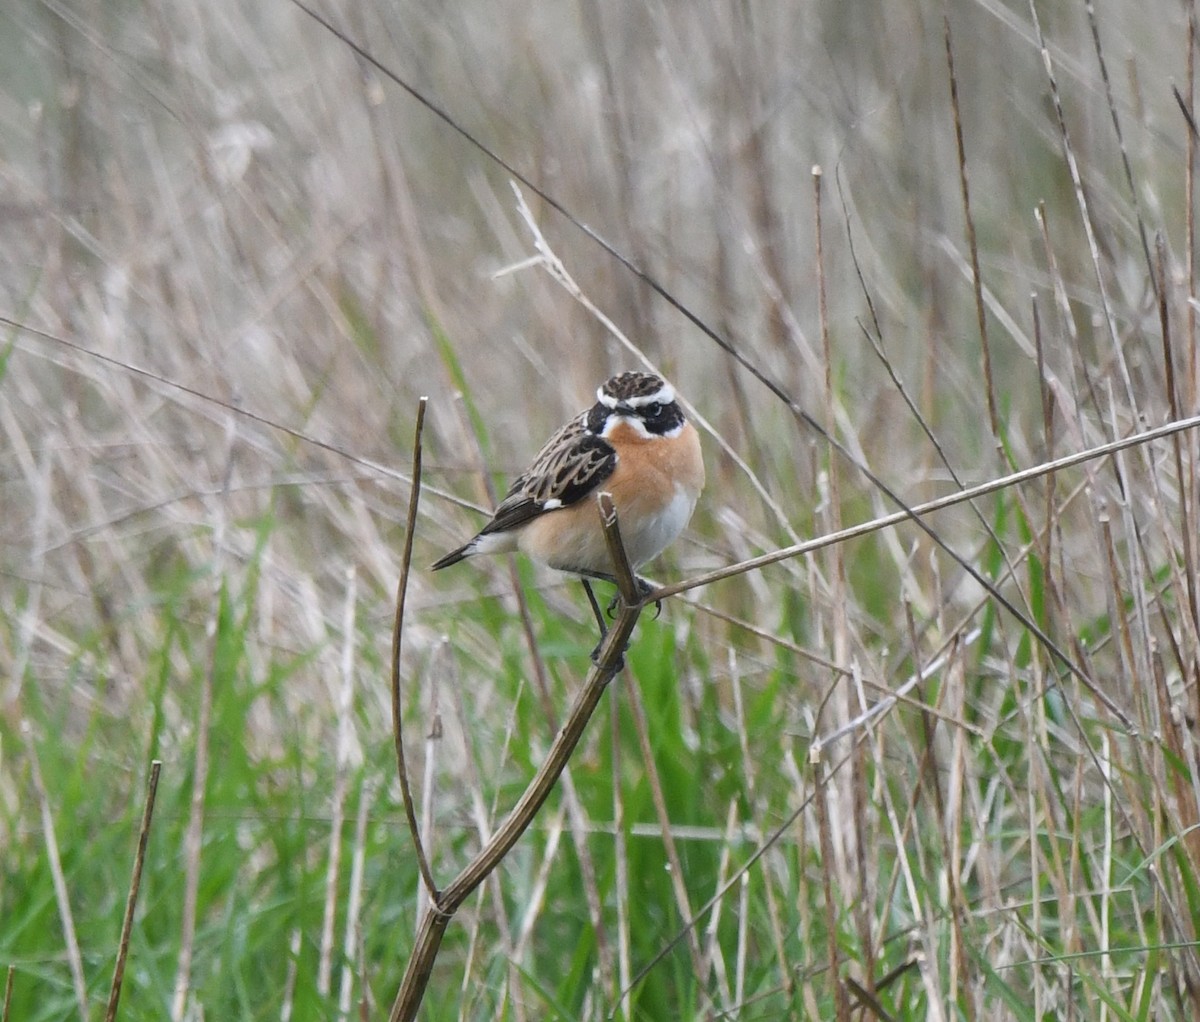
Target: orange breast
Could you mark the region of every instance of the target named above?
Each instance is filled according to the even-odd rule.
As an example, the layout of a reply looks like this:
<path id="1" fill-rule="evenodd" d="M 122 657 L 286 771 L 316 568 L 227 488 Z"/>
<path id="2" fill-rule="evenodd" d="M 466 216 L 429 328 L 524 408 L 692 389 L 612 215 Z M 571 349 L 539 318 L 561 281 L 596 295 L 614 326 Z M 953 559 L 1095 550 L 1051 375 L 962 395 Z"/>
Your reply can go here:
<path id="1" fill-rule="evenodd" d="M 690 516 L 706 478 L 697 433 L 688 423 L 676 438 L 646 437 L 624 424 L 618 425 L 608 437 L 618 451 L 618 463 L 612 475 L 598 489 L 612 493 L 626 550 L 635 567 L 654 557 L 679 534 Z M 518 541 L 520 548 L 534 558 L 559 569 L 612 573 L 594 494 L 590 494 L 575 505 L 543 515 L 523 529 Z"/>

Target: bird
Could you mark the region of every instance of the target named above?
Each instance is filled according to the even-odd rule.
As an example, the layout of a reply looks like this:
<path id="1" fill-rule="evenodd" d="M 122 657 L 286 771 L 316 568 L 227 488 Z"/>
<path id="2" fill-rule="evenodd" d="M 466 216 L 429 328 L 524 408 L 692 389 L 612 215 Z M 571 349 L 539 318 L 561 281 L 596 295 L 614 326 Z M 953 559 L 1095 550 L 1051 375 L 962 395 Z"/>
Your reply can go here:
<path id="1" fill-rule="evenodd" d="M 628 371 L 612 376 L 596 390 L 596 403 L 570 420 L 549 438 L 527 469 L 517 477 L 487 523 L 469 541 L 436 560 L 431 570 L 438 571 L 478 555 L 520 551 L 538 563 L 581 577 L 604 638 L 605 626 L 588 579 L 616 582 L 595 496 L 605 490 L 612 495 L 628 560 L 633 571 L 656 557 L 681 534 L 691 517 L 706 480 L 699 435 L 683 413 L 674 387 L 657 373 Z M 649 583 L 636 578 L 643 597 L 650 591 Z"/>

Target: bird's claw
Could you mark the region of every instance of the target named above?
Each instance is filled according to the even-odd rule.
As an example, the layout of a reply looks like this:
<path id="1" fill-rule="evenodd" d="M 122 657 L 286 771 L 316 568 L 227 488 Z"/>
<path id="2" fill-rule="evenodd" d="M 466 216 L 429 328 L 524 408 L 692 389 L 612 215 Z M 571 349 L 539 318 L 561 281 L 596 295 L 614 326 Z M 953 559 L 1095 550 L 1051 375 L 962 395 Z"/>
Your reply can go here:
<path id="1" fill-rule="evenodd" d="M 640 600 L 644 601 L 654 590 L 654 586 L 643 578 L 635 576 L 634 580 Z M 614 594 L 606 609 L 607 617 L 614 618 L 617 608 L 623 603 L 619 589 Z M 662 609 L 662 599 L 654 601 L 655 609 L 654 620 L 660 616 Z"/>
<path id="2" fill-rule="evenodd" d="M 637 576 L 635 580 L 637 584 L 640 597 L 644 602 L 654 590 L 654 586 L 646 580 Z M 663 603 L 662 599 L 656 599 L 654 602 L 655 611 L 653 620 L 657 620 L 661 614 Z"/>
<path id="3" fill-rule="evenodd" d="M 591 653 L 592 663 L 599 665 L 599 655 L 607 634 L 606 626 L 589 583 L 584 579 L 584 585 L 601 631 L 601 639 Z M 642 577 L 634 576 L 639 601 L 643 604 L 654 591 L 654 587 Z M 605 611 L 608 618 L 614 618 L 623 601 L 619 589 L 614 594 Z M 613 668 L 614 673 L 623 670 L 625 666 L 624 652 L 629 648 L 628 644 L 617 658 Z M 654 618 L 658 619 L 662 610 L 662 599 L 654 600 L 655 609 Z"/>
<path id="4" fill-rule="evenodd" d="M 593 664 L 600 666 L 600 654 L 604 641 L 603 637 L 593 650 L 590 657 Z M 624 649 L 618 656 L 612 667 L 613 673 L 618 673 L 624 669 L 625 665 Z M 629 649 L 629 644 L 626 644 L 625 650 Z"/>

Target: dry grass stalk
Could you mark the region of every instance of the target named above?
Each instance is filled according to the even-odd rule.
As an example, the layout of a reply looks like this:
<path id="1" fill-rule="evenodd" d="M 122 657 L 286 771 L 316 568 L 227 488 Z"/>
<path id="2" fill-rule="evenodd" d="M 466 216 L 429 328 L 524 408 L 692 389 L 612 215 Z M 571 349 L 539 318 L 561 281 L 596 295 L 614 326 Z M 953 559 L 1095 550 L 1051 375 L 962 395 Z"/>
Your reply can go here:
<path id="1" fill-rule="evenodd" d="M 115 1022 L 130 944 L 134 918 L 142 877 L 162 762 L 154 759 L 151 763 L 147 784 L 147 788 L 131 879 L 118 945 L 118 951 L 105 1016 L 105 1022 Z"/>

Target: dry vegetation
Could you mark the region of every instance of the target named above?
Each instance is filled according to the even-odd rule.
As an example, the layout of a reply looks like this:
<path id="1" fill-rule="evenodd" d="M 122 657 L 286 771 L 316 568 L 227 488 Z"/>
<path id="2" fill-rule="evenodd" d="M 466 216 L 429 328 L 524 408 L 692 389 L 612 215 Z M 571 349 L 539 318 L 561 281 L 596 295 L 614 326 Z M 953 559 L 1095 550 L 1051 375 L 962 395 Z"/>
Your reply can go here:
<path id="1" fill-rule="evenodd" d="M 405 730 L 433 873 L 445 884 L 503 819 L 543 756 L 586 668 L 595 635 L 578 587 L 523 563 L 473 563 L 435 577 L 421 569 L 480 523 L 479 510 L 607 373 L 648 360 L 671 376 L 703 422 L 710 483 L 690 531 L 651 573 L 672 583 L 897 510 L 888 490 L 910 506 L 1198 413 L 1188 105 L 1192 104 L 1192 3 L 1066 2 L 523 4 L 324 1 L 320 10 L 379 61 L 542 190 L 522 189 L 547 243 L 629 347 L 537 264 L 496 275 L 536 254 L 504 168 L 288 0 L 162 4 L 18 0 L 0 12 L 0 964 L 9 969 L 6 1019 L 94 1018 L 109 992 L 150 761 L 163 763 L 120 1007 L 122 1019 L 378 1017 L 394 997 L 425 897 L 399 806 L 386 669 L 417 398 L 428 394 L 424 482 L 404 638 Z M 428 1019 L 1191 1019 L 1200 1016 L 1200 763 L 1198 752 L 1200 437 L 1189 427 L 883 530 L 680 592 L 641 621 L 622 673 L 537 823 L 450 925 L 424 1006 Z M 724 341 L 734 357 L 544 198 L 600 234 Z"/>

